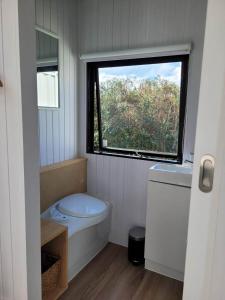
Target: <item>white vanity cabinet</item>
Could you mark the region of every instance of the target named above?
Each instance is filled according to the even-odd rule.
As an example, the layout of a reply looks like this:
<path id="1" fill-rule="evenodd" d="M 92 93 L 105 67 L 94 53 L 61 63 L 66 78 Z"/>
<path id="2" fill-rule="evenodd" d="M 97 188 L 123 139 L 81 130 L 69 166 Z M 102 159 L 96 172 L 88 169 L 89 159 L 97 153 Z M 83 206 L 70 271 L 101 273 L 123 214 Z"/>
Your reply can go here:
<path id="1" fill-rule="evenodd" d="M 188 224 L 189 209 L 191 185 L 191 166 L 187 165 L 183 166 L 179 165 L 172 165 L 158 164 L 150 169 L 148 185 L 148 197 L 146 223 L 145 259 L 145 267 L 150 270 L 179 280 L 183 280 L 185 263 L 186 247 Z"/>

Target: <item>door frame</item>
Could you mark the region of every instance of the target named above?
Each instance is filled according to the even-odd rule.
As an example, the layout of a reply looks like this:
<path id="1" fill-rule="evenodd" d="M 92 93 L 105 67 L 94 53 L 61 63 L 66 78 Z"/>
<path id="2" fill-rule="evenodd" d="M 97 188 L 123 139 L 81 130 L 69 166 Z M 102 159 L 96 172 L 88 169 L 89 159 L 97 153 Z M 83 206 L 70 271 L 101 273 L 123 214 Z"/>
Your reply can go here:
<path id="1" fill-rule="evenodd" d="M 4 127 L 7 152 L 3 172 L 1 168 L 0 184 L 0 196 L 2 207 L 6 207 L 5 211 L 0 210 L 0 217 L 4 216 L 7 223 L 1 224 L 0 233 L 1 241 L 0 258 L 2 262 L 0 268 L 2 283 L 0 294 L 0 298 L 6 300 L 28 299 L 41 300 L 41 272 L 40 237 L 40 191 L 39 178 L 40 174 L 39 159 L 38 119 L 36 85 L 35 32 L 35 6 L 34 0 L 0 0 L 2 45 L 0 49 L 2 60 L 2 66 L 0 77 L 3 83 L 0 96 L 1 105 L 5 110 L 2 114 L 5 118 Z M 1 187 L 7 181 L 4 194 Z M 6 244 L 6 235 L 8 239 Z"/>
<path id="2" fill-rule="evenodd" d="M 208 0 L 205 35 L 200 93 L 195 152 L 191 197 L 186 261 L 183 300 L 218 300 L 223 299 L 225 291 L 224 279 L 225 277 L 225 261 L 224 257 L 225 249 L 225 203 L 224 199 L 225 187 L 225 173 L 224 169 L 225 161 L 225 140 L 224 136 L 225 128 L 225 23 L 225 0 Z M 206 154 L 211 154 L 215 159 L 215 168 L 213 190 L 208 193 L 201 192 L 199 188 L 199 174 L 201 157 Z"/>

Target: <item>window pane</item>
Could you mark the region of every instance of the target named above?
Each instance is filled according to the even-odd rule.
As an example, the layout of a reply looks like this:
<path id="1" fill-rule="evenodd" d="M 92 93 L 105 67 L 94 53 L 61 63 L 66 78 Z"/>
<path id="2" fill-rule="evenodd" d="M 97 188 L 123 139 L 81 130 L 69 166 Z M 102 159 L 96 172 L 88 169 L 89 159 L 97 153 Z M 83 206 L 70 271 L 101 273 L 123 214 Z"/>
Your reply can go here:
<path id="1" fill-rule="evenodd" d="M 45 107 L 58 107 L 58 71 L 47 71 L 45 72 L 38 72 L 37 75 L 37 84 L 38 102 L 38 106 Z"/>
<path id="2" fill-rule="evenodd" d="M 177 154 L 178 150 L 179 115 L 181 76 L 181 62 L 169 62 L 163 63 L 128 66 L 99 68 L 99 78 L 100 90 L 102 138 L 104 147 L 138 151 L 156 152 L 172 154 Z"/>
<path id="3" fill-rule="evenodd" d="M 99 135 L 98 120 L 97 107 L 96 90 L 96 84 L 95 82 L 94 89 L 94 150 L 99 151 Z"/>

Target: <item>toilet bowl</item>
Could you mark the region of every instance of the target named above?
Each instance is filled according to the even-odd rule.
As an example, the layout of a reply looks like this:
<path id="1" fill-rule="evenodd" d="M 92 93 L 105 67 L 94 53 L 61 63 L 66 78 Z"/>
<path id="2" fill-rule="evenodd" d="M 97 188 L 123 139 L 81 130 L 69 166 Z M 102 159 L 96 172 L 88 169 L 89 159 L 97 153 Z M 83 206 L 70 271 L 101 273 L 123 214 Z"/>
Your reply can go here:
<path id="1" fill-rule="evenodd" d="M 110 229 L 111 205 L 107 202 L 83 193 L 78 194 L 73 194 L 65 197 L 58 201 L 50 207 L 42 214 L 42 218 L 47 219 L 51 219 L 68 227 L 68 276 L 70 280 L 93 258 L 97 255 L 98 252 L 102 250 L 108 241 Z"/>

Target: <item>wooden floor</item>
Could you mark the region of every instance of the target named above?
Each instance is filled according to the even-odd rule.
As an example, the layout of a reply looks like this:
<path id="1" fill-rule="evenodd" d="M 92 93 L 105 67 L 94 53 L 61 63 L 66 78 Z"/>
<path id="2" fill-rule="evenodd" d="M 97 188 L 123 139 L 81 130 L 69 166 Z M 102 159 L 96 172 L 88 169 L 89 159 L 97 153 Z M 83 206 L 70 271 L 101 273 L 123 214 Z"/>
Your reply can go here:
<path id="1" fill-rule="evenodd" d="M 128 262 L 127 257 L 127 248 L 109 243 L 103 251 L 76 276 L 71 282 L 68 289 L 60 299 L 61 300 L 90 300 L 94 299 L 105 300 L 127 300 L 131 299 L 138 300 L 182 300 L 182 283 L 178 281 L 168 278 L 146 270 L 142 267 L 137 267 Z"/>

